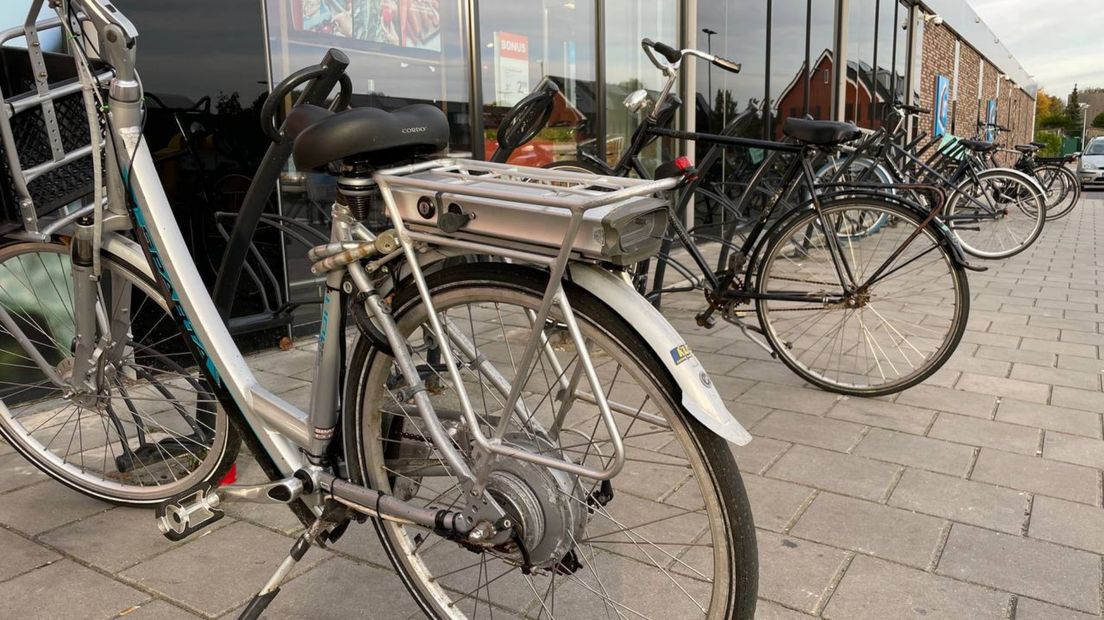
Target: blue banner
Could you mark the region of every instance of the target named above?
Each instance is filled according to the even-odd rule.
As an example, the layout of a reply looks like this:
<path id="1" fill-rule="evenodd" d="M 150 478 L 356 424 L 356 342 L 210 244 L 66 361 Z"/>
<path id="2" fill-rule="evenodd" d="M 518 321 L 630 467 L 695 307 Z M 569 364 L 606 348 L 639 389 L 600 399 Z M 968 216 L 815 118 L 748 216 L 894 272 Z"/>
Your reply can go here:
<path id="1" fill-rule="evenodd" d="M 935 91 L 933 113 L 933 137 L 940 137 L 948 133 L 950 128 L 950 111 L 951 107 L 950 96 L 950 82 L 948 77 L 941 75 L 937 75 L 935 82 Z"/>

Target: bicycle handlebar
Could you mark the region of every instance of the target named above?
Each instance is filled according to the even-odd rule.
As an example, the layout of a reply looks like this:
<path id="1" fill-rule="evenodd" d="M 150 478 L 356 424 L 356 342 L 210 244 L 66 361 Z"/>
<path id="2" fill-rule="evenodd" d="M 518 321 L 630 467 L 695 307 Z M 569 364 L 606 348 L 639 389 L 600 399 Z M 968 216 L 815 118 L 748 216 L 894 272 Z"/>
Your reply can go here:
<path id="1" fill-rule="evenodd" d="M 680 50 L 663 43 L 644 38 L 640 43 L 646 55 L 653 65 L 662 71 L 666 71 L 679 62 L 686 56 L 695 56 L 707 61 L 717 67 L 733 73 L 739 73 L 742 68 L 741 64 L 716 55 L 689 48 Z M 665 65 L 656 56 L 656 52 L 668 61 Z"/>
<path id="2" fill-rule="evenodd" d="M 894 104 L 897 109 L 909 114 L 915 115 L 924 114 L 930 114 L 933 110 L 910 104 L 906 104 L 899 101 Z"/>

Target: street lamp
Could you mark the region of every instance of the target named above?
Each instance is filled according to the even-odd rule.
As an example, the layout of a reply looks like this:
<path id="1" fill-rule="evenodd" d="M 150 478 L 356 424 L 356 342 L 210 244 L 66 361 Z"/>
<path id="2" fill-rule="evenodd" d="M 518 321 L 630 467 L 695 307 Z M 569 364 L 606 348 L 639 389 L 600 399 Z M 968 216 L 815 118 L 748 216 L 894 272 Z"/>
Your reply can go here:
<path id="1" fill-rule="evenodd" d="M 711 110 L 714 103 L 714 95 L 712 89 L 711 83 L 712 63 L 707 68 L 707 87 L 709 95 L 708 96 L 709 100 L 708 102 Z M 702 32 L 707 35 L 707 53 L 712 54 L 711 49 L 711 40 L 712 36 L 718 34 L 718 32 L 708 28 L 703 28 Z"/>
<path id="2" fill-rule="evenodd" d="M 1078 107 L 1080 108 L 1082 117 L 1083 124 L 1082 131 L 1080 147 L 1081 151 L 1084 149 L 1086 134 L 1087 116 L 1085 111 L 1092 106 L 1086 103 L 1078 103 Z"/>

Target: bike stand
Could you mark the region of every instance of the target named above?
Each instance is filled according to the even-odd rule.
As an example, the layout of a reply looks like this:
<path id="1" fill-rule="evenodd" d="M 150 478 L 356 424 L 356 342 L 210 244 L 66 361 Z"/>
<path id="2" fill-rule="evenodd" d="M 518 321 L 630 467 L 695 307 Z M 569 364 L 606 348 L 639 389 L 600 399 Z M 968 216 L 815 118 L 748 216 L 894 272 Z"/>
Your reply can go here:
<path id="1" fill-rule="evenodd" d="M 323 544 L 323 539 L 330 528 L 342 524 L 348 517 L 348 508 L 333 501 L 327 503 L 321 516 L 295 541 L 288 555 L 259 592 L 255 594 L 238 617 L 239 620 L 257 620 L 279 592 L 284 581 L 313 544 Z"/>

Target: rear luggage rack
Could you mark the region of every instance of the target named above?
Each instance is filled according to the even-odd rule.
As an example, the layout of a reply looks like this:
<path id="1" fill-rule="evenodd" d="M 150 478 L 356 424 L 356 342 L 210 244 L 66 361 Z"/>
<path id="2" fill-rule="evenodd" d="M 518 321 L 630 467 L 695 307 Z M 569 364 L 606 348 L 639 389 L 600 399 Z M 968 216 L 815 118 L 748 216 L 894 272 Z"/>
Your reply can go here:
<path id="1" fill-rule="evenodd" d="M 86 107 L 77 70 L 77 59 L 67 54 L 43 52 L 39 32 L 60 27 L 60 20 L 54 18 L 35 23 L 30 20 L 24 25 L 0 33 L 0 98 L 4 102 L 0 115 L 0 234 L 10 234 L 22 228 L 28 236 L 41 239 L 70 219 L 70 213 L 57 214 L 59 210 L 91 194 L 93 190 L 93 165 L 89 117 L 96 114 L 103 132 L 103 121 L 95 111 Z M 103 84 L 113 74 L 102 65 L 93 65 L 94 79 Z M 8 43 L 20 37 L 25 38 L 26 48 L 10 47 Z M 56 216 L 53 225 L 44 225 L 39 219 L 52 215 Z"/>
<path id="2" fill-rule="evenodd" d="M 667 226 L 667 201 L 653 195 L 674 188 L 681 179 L 647 180 L 532 168 L 463 159 L 441 159 L 380 171 L 374 177 L 388 206 L 400 217 L 411 238 L 439 245 L 473 248 L 483 243 L 512 248 L 528 256 L 555 257 L 567 246 L 573 258 L 630 265 L 657 253 Z"/>

